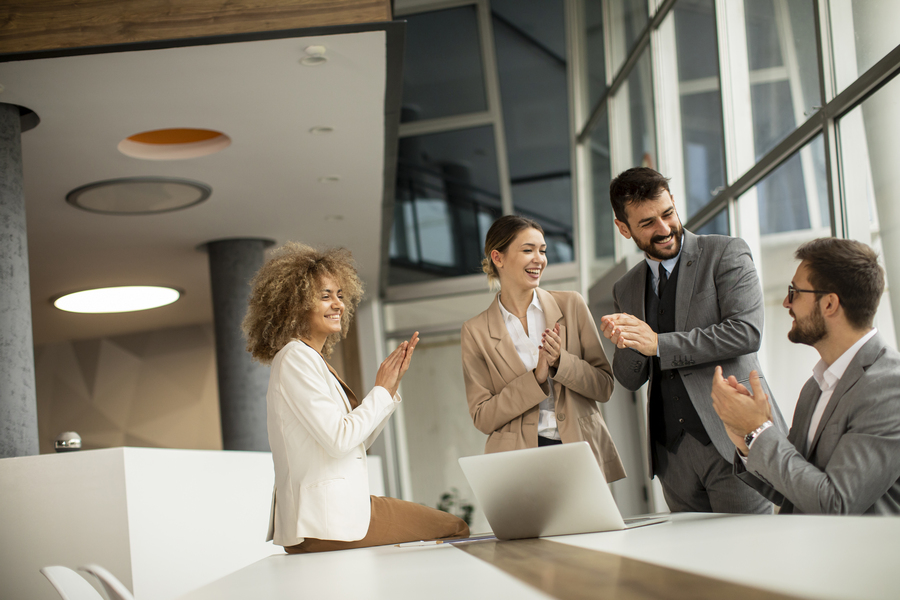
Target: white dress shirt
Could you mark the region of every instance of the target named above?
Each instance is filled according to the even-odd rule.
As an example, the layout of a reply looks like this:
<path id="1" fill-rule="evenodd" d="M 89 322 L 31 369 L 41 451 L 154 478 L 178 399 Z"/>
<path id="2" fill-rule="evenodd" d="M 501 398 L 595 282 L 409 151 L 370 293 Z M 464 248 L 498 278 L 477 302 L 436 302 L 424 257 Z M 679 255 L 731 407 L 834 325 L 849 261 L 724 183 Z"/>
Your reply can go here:
<path id="1" fill-rule="evenodd" d="M 537 365 L 542 336 L 546 328 L 546 319 L 541 304 L 535 291 L 526 312 L 526 318 L 528 333 L 526 333 L 518 317 L 509 312 L 504 306 L 501 299 L 499 303 L 501 313 L 518 355 L 527 369 L 532 371 Z M 539 409 L 538 436 L 561 441 L 556 422 L 555 402 L 552 379 L 548 376 L 550 392 L 547 398 L 540 402 Z"/>
<path id="2" fill-rule="evenodd" d="M 877 328 L 872 328 L 828 367 L 821 358 L 813 368 L 813 376 L 820 388 L 821 394 L 818 400 L 811 419 L 806 442 L 807 449 L 811 446 L 822 417 L 835 388 L 849 365 L 862 346 L 877 333 Z M 766 433 L 764 431 L 754 439 L 748 448 L 752 448 L 753 442 Z M 742 461 L 746 464 L 747 459 L 741 456 Z"/>
<path id="3" fill-rule="evenodd" d="M 654 260 L 645 256 L 645 260 L 651 272 L 651 282 L 654 292 L 658 294 L 658 289 L 660 276 L 659 271 L 660 265 L 665 269 L 669 277 L 670 277 L 678 262 L 680 257 L 680 250 L 677 256 L 661 261 Z"/>
<path id="4" fill-rule="evenodd" d="M 820 359 L 813 369 L 813 376 L 822 391 L 812 415 L 807 438 L 807 448 L 810 447 L 824 412 L 836 386 L 851 362 L 862 346 L 877 333 L 877 329 L 873 328 L 847 350 L 829 367 Z"/>

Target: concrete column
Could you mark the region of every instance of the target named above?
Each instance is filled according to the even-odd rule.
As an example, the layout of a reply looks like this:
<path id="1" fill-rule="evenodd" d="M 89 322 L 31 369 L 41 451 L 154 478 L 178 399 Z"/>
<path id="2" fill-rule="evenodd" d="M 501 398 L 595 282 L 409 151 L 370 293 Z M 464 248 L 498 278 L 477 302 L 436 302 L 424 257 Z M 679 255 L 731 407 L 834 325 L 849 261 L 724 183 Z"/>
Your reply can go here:
<path id="1" fill-rule="evenodd" d="M 249 282 L 264 262 L 264 251 L 271 241 L 258 239 L 229 239 L 206 243 L 209 256 L 215 331 L 220 414 L 224 450 L 269 451 L 266 423 L 266 396 L 269 374 L 269 368 L 254 361 L 245 349 L 246 344 L 241 331 L 241 324 L 247 309 L 250 289 Z"/>
<path id="2" fill-rule="evenodd" d="M 39 454 L 29 271 L 22 166 L 20 113 L 18 106 L 0 103 L 0 458 Z"/>

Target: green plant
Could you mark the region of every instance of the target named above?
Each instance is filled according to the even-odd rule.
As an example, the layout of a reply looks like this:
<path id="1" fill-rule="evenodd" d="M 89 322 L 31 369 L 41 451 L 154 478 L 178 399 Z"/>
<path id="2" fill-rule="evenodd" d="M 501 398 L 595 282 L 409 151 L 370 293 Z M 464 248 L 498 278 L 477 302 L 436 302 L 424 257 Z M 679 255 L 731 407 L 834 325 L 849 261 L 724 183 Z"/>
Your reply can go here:
<path id="1" fill-rule="evenodd" d="M 474 506 L 466 500 L 460 498 L 459 490 L 454 487 L 442 495 L 440 500 L 437 505 L 437 509 L 454 515 L 464 520 L 467 525 L 471 526 L 472 515 L 474 511 Z"/>

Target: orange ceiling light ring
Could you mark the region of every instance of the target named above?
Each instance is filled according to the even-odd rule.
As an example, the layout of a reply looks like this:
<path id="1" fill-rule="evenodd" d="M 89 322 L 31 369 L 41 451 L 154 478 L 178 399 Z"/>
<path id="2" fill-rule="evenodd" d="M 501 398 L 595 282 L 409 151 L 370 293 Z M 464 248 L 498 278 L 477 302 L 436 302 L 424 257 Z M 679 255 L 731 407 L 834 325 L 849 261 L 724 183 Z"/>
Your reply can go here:
<path id="1" fill-rule="evenodd" d="M 214 130 L 190 128 L 169 128 L 142 132 L 127 137 L 118 144 L 118 150 L 127 156 L 147 160 L 180 160 L 200 157 L 222 151 L 231 144 L 231 139 L 223 133 Z"/>

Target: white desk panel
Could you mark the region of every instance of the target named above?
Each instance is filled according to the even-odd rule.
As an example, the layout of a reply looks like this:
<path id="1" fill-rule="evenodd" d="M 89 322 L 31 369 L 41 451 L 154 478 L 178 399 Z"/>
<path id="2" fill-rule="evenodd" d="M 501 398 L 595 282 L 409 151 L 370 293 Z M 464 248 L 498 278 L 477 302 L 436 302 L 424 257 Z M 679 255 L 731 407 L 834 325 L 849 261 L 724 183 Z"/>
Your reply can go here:
<path id="1" fill-rule="evenodd" d="M 551 537 L 547 540 L 585 549 L 604 552 L 723 581 L 802 598 L 833 600 L 895 600 L 900 597 L 900 517 L 745 516 L 741 515 L 678 514 L 669 522 L 623 531 Z M 446 544 L 401 549 L 390 546 L 306 555 L 278 555 L 267 558 L 184 596 L 180 600 L 231 600 L 257 598 L 276 600 L 299 597 L 403 600 L 407 598 L 514 598 L 527 600 L 550 597 L 487 562 Z M 540 577 L 567 577 L 546 562 L 538 561 L 532 568 L 549 570 Z M 566 597 L 582 597 L 591 590 L 568 590 Z M 635 597 L 632 590 L 622 589 L 623 597 Z M 666 591 L 653 597 L 668 598 Z"/>
<path id="2" fill-rule="evenodd" d="M 825 600 L 900 599 L 900 517 L 853 517 L 786 515 L 722 515 L 693 513 L 673 515 L 670 522 L 624 531 L 555 537 L 551 540 L 588 549 L 603 551 L 663 566 L 790 595 Z"/>
<path id="3" fill-rule="evenodd" d="M 485 598 L 515 598 L 519 600 L 547 600 L 548 596 L 482 561 L 446 544 L 434 546 L 400 548 L 389 546 L 300 555 L 279 555 L 265 558 L 226 577 L 183 596 L 180 600 L 240 600 L 259 599 L 274 600 L 304 598 L 340 598 L 404 600 L 426 598 L 430 600 L 450 599 L 455 600 Z"/>

